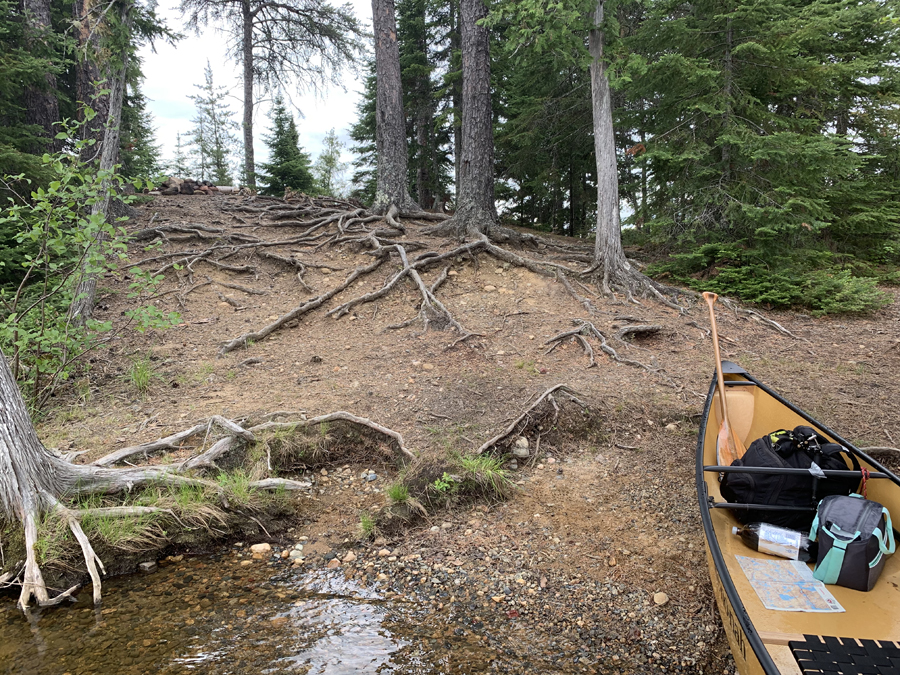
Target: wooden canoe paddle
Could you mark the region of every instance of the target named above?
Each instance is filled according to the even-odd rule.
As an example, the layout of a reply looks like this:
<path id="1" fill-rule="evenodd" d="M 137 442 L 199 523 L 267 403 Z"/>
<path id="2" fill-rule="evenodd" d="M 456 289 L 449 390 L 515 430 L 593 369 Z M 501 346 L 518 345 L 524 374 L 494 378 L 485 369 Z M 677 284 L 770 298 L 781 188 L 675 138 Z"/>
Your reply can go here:
<path id="1" fill-rule="evenodd" d="M 714 305 L 718 297 L 715 293 L 703 292 L 703 296 L 709 307 L 713 345 L 716 363 L 717 385 L 722 413 L 722 418 L 718 434 L 716 450 L 717 456 L 717 464 L 730 467 L 734 460 L 742 457 L 746 450 L 740 439 L 731 427 L 727 411 L 726 396 L 715 314 Z"/>

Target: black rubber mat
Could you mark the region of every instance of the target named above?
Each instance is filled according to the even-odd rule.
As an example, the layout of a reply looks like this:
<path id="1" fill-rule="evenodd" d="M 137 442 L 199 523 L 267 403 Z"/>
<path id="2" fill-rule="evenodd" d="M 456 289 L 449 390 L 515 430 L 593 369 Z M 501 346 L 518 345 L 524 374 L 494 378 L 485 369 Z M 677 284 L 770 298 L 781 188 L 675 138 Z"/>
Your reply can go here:
<path id="1" fill-rule="evenodd" d="M 900 644 L 890 641 L 859 640 L 851 638 L 823 637 L 804 634 L 805 641 L 790 641 L 790 648 L 803 674 L 856 675 L 900 675 Z"/>

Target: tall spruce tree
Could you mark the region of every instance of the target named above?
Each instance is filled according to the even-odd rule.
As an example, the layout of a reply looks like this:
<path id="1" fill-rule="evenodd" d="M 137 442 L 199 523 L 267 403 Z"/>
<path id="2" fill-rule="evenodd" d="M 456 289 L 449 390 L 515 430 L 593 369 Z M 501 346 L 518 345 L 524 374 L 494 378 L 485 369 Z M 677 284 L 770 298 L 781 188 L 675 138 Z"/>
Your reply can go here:
<path id="1" fill-rule="evenodd" d="M 146 108 L 146 99 L 136 83 L 126 88 L 122 111 L 122 126 L 120 134 L 119 173 L 125 178 L 149 178 L 161 170 L 160 157 L 160 147 L 156 142 L 151 113 Z"/>
<path id="2" fill-rule="evenodd" d="M 498 91 L 495 98 L 499 103 L 496 137 L 498 182 L 497 187 L 498 198 L 506 205 L 504 216 L 512 219 L 519 225 L 575 236 L 586 236 L 592 228 L 596 205 L 595 166 L 592 144 L 590 85 L 587 70 L 551 53 L 537 53 L 527 50 L 514 60 L 503 54 L 494 63 L 503 76 L 498 78 Z"/>
<path id="3" fill-rule="evenodd" d="M 188 152 L 187 143 L 182 143 L 182 135 L 180 132 L 176 134 L 176 142 L 173 159 L 167 166 L 167 170 L 176 177 L 187 178 L 191 173 L 191 167 Z"/>
<path id="4" fill-rule="evenodd" d="M 350 127 L 350 137 L 354 144 L 350 149 L 356 155 L 352 163 L 353 171 L 351 181 L 350 196 L 366 204 L 374 204 L 377 187 L 377 157 L 376 134 L 376 80 L 374 59 L 369 59 L 366 68 L 367 75 L 364 82 L 364 89 L 357 105 L 357 121 Z"/>
<path id="5" fill-rule="evenodd" d="M 431 47 L 441 39 L 436 22 L 444 18 L 435 12 L 437 3 L 432 0 L 400 0 L 397 5 L 398 21 L 397 27 L 404 106 L 407 113 L 407 143 L 409 151 L 409 172 L 412 197 L 424 208 L 433 208 L 448 191 L 449 141 L 450 130 L 446 121 L 438 119 L 439 91 L 433 75 L 438 66 L 437 60 L 441 53 Z"/>
<path id="6" fill-rule="evenodd" d="M 705 287 L 772 304 L 791 304 L 819 293 L 834 295 L 833 278 L 823 286 L 816 281 L 815 266 L 838 266 L 852 254 L 870 256 L 899 235 L 898 184 L 882 163 L 892 152 L 896 158 L 897 107 L 900 100 L 898 69 L 898 25 L 892 16 L 898 4 L 828 0 L 794 3 L 705 0 L 695 3 L 661 2 L 654 5 L 646 21 L 627 43 L 635 55 L 629 75 L 631 95 L 646 102 L 635 123 L 647 134 L 645 161 L 653 178 L 650 206 L 653 230 L 659 238 L 686 236 L 697 250 L 682 260 L 682 279 L 696 284 L 687 274 L 716 277 L 703 281 Z"/>
<path id="7" fill-rule="evenodd" d="M 204 72 L 204 85 L 194 85 L 201 93 L 188 97 L 195 103 L 196 115 L 193 121 L 194 126 L 191 132 L 192 153 L 195 158 L 195 169 L 200 180 L 210 180 L 219 185 L 232 185 L 232 177 L 231 158 L 239 146 L 235 133 L 238 127 L 228 103 L 226 89 L 215 85 L 211 67 L 208 62 Z"/>
<path id="8" fill-rule="evenodd" d="M 337 136 L 333 127 L 323 139 L 323 149 L 312 167 L 312 171 L 315 176 L 319 189 L 325 194 L 331 196 L 343 196 L 345 189 L 344 175 L 347 167 L 346 163 L 341 160 L 342 151 L 344 146 Z"/>
<path id="9" fill-rule="evenodd" d="M 288 188 L 308 193 L 314 190 L 315 180 L 310 170 L 310 156 L 302 150 L 299 143 L 299 135 L 294 118 L 286 108 L 282 95 L 277 95 L 270 116 L 272 128 L 270 135 L 264 137 L 264 141 L 269 148 L 269 162 L 258 165 L 262 171 L 259 175 L 260 182 L 266 186 L 261 190 L 261 194 L 282 196 Z"/>

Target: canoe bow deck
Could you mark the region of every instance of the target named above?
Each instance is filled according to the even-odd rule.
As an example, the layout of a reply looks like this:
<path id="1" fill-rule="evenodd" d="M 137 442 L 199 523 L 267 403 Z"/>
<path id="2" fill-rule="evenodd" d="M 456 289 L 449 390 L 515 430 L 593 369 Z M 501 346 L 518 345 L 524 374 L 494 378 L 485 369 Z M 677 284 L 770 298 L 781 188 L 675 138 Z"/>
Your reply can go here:
<path id="1" fill-rule="evenodd" d="M 711 508 L 711 503 L 725 502 L 719 490 L 719 473 L 703 469 L 716 464 L 716 439 L 720 423 L 716 379 L 713 378 L 701 426 L 697 450 L 697 486 L 713 589 L 736 664 L 741 675 L 798 675 L 802 673 L 900 673 L 900 611 L 900 553 L 889 557 L 875 588 L 867 593 L 830 585 L 828 589 L 846 611 L 841 613 L 789 612 L 765 609 L 739 565 L 736 556 L 773 560 L 771 556 L 751 550 L 730 529 L 740 524 L 727 508 Z M 883 474 L 884 478 L 868 481 L 868 498 L 881 503 L 900 519 L 900 479 L 829 429 L 807 415 L 731 362 L 724 362 L 723 366 L 730 421 L 747 446 L 755 439 L 778 429 L 791 429 L 802 424 L 811 426 L 823 435 L 848 448 L 869 471 Z"/>

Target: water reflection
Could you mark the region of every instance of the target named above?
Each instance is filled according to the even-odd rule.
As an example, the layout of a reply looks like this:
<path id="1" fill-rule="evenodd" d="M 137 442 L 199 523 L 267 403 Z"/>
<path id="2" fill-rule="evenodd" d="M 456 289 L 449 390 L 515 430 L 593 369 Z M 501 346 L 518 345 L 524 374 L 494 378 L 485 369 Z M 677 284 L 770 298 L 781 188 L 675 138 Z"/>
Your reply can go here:
<path id="1" fill-rule="evenodd" d="M 154 576 L 119 577 L 104 584 L 104 604 L 94 609 L 89 590 L 83 591 L 77 604 L 44 610 L 32 609 L 24 617 L 7 598 L 0 605 L 0 674 L 33 675 L 86 675 L 98 673 L 171 675 L 191 673 L 234 675 L 265 673 L 295 673 L 303 675 L 340 675 L 352 673 L 402 673 L 411 675 L 461 672 L 463 663 L 451 664 L 446 638 L 434 639 L 446 627 L 430 628 L 417 617 L 416 607 L 345 579 L 339 570 L 306 572 L 260 562 L 243 568 L 230 554 L 191 560 L 160 569 Z M 469 673 L 489 668 L 490 657 L 474 645 L 456 644 Z"/>

